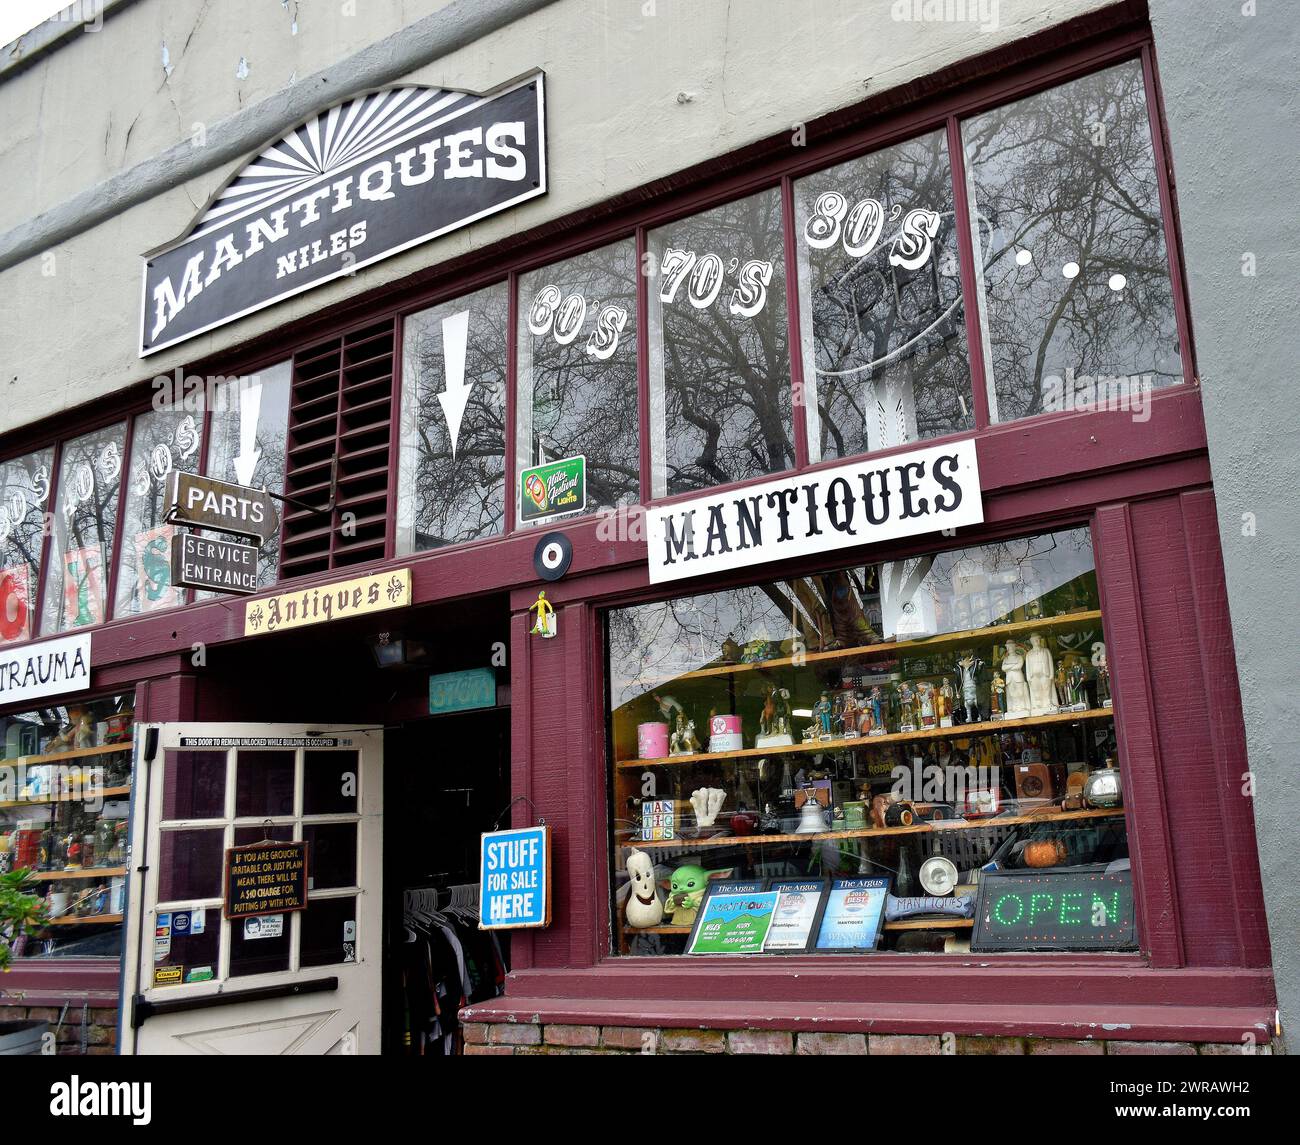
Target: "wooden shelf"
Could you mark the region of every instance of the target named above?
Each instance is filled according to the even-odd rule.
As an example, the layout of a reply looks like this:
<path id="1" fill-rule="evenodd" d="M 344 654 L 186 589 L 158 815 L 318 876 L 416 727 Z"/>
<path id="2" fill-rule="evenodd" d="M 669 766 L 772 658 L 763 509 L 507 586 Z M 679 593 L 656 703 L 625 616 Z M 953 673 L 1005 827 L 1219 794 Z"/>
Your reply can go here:
<path id="1" fill-rule="evenodd" d="M 78 793 L 38 798 L 6 801 L 0 802 L 0 810 L 18 808 L 25 806 L 38 806 L 68 802 L 84 802 L 86 798 L 86 793 Z M 91 791 L 91 795 L 106 798 L 130 795 L 130 784 L 121 786 L 105 788 L 99 791 Z"/>
<path id="2" fill-rule="evenodd" d="M 1046 630 L 1078 624 L 1100 622 L 1103 614 L 1098 610 L 1084 611 L 1035 620 L 1014 622 L 902 641 L 886 641 L 869 645 L 819 652 L 806 652 L 799 658 L 801 666 L 873 656 L 881 656 L 898 651 L 935 648 L 995 637 Z M 746 663 L 725 664 L 696 670 L 665 679 L 675 681 L 728 675 L 740 672 L 768 670 L 795 666 L 795 657 L 787 656 L 769 660 Z"/>
<path id="3" fill-rule="evenodd" d="M 1031 824 L 1067 822 L 1124 816 L 1123 808 L 1097 809 L 1051 814 L 997 816 L 988 818 L 942 820 L 896 828 L 869 828 L 806 834 L 754 835 L 741 836 L 729 835 L 700 839 L 682 839 L 649 841 L 627 840 L 619 843 L 623 848 L 641 850 L 667 848 L 690 850 L 702 847 L 766 845 L 847 840 L 865 838 L 902 836 Z"/>
<path id="4" fill-rule="evenodd" d="M 128 869 L 124 866 L 101 868 L 85 868 L 56 871 L 33 872 L 29 877 L 32 881 L 58 881 L 76 879 L 85 879 L 106 878 L 126 875 Z"/>
<path id="5" fill-rule="evenodd" d="M 117 753 L 133 751 L 132 741 L 122 743 L 42 755 L 0 759 L 0 763 L 10 766 L 30 766 L 53 763 Z"/>
<path id="6" fill-rule="evenodd" d="M 44 925 L 49 927 L 58 926 L 91 925 L 98 924 L 115 924 L 123 922 L 123 914 L 100 914 L 98 915 L 76 916 L 61 917 L 47 920 Z"/>
<path id="7" fill-rule="evenodd" d="M 990 721 L 874 736 L 865 736 L 763 748 L 752 748 L 726 752 L 704 752 L 657 758 L 618 760 L 615 765 L 618 770 L 630 770 L 648 767 L 676 766 L 792 754 L 816 754 L 882 745 L 932 739 L 958 739 L 1027 727 L 1059 724 L 1091 719 L 1114 718 L 1113 708 L 1096 708 L 1077 712 L 1060 712 L 1018 719 Z"/>
<path id="8" fill-rule="evenodd" d="M 920 930 L 973 928 L 974 919 L 953 917 L 945 919 L 928 918 L 924 919 L 911 919 L 885 923 L 883 928 L 887 931 L 909 931 Z"/>

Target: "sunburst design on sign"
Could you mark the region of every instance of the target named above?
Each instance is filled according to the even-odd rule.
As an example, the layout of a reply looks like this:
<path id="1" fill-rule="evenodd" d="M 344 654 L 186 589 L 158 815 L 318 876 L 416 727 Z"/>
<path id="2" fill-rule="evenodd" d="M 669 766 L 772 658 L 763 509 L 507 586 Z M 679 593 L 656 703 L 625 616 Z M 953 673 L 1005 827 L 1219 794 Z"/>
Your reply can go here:
<path id="1" fill-rule="evenodd" d="M 461 112 L 481 97 L 437 88 L 402 86 L 365 94 L 328 109 L 291 131 L 251 160 L 205 211 L 194 228 L 194 233 L 220 225 L 246 210 L 256 210 L 304 186 L 443 117 Z"/>

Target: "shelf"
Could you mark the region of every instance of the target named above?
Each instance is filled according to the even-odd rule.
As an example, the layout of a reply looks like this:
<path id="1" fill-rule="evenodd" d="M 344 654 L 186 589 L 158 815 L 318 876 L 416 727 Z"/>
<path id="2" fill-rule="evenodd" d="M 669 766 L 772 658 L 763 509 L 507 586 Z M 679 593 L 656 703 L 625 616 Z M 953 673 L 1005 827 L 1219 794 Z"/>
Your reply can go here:
<path id="1" fill-rule="evenodd" d="M 124 916 L 120 914 L 98 914 L 100 915 L 72 916 L 50 919 L 42 925 L 49 927 L 58 926 L 90 925 L 99 924 L 117 924 L 122 922 Z"/>
<path id="2" fill-rule="evenodd" d="M 1062 712 L 1010 720 L 998 720 L 874 736 L 865 736 L 763 748 L 752 748 L 726 752 L 704 752 L 658 758 L 622 760 L 615 765 L 618 770 L 629 770 L 653 766 L 677 766 L 733 759 L 761 758 L 774 755 L 797 754 L 816 754 L 895 743 L 903 743 L 929 739 L 960 739 L 983 734 L 1004 732 L 1011 729 L 1065 723 L 1089 719 L 1114 718 L 1113 708 L 1096 708 L 1077 712 Z"/>
<path id="3" fill-rule="evenodd" d="M 84 802 L 86 798 L 85 793 L 80 793 L 38 798 L 7 801 L 0 802 L 0 810 L 18 808 L 25 806 L 38 806 L 68 802 Z M 124 785 L 115 787 L 105 788 L 100 791 L 92 791 L 92 795 L 105 798 L 110 798 L 129 795 L 131 790 L 130 785 Z"/>
<path id="4" fill-rule="evenodd" d="M 864 838 L 891 837 L 1042 823 L 1067 822 L 1124 816 L 1123 808 L 1030 815 L 1011 815 L 969 820 L 965 819 L 940 820 L 908 827 L 888 828 L 869 828 L 806 834 L 754 835 L 741 836 L 729 835 L 700 839 L 684 839 L 645 841 L 631 839 L 619 842 L 622 847 L 641 850 L 667 848 L 690 850 L 700 847 L 766 845 L 847 840 Z"/>
<path id="5" fill-rule="evenodd" d="M 64 870 L 33 872 L 28 877 L 34 881 L 59 881 L 75 879 L 84 879 L 107 878 L 117 876 L 125 876 L 128 870 L 125 866 L 101 868 L 84 868 Z"/>
<path id="6" fill-rule="evenodd" d="M 953 917 L 945 919 L 912 919 L 885 923 L 883 928 L 887 931 L 912 931 L 917 930 L 973 928 L 974 919 Z"/>
<path id="7" fill-rule="evenodd" d="M 1082 623 L 1101 622 L 1102 614 L 1098 609 L 1029 621 L 1020 621 L 902 641 L 886 641 L 874 644 L 821 652 L 805 652 L 799 659 L 799 666 L 884 655 L 897 651 L 936 648 L 994 637 L 1045 630 Z M 706 678 L 756 670 L 767 670 L 795 666 L 795 657 L 787 656 L 759 662 L 727 664 L 700 669 L 664 679 L 673 681 Z"/>
<path id="8" fill-rule="evenodd" d="M 0 763 L 9 766 L 29 766 L 64 762 L 77 759 L 133 751 L 133 743 L 129 740 L 123 743 L 106 745 L 90 748 L 72 750 L 64 752 L 22 757 L 0 759 Z"/>

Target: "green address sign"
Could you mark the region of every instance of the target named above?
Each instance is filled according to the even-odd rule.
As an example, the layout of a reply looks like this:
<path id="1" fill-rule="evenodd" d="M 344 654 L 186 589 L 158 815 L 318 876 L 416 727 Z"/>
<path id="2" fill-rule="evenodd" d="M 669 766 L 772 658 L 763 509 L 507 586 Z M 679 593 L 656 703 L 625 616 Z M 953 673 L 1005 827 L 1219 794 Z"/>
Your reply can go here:
<path id="1" fill-rule="evenodd" d="M 429 681 L 429 712 L 436 715 L 494 707 L 496 703 L 496 676 L 493 668 L 477 668 L 463 671 L 433 675 Z"/>

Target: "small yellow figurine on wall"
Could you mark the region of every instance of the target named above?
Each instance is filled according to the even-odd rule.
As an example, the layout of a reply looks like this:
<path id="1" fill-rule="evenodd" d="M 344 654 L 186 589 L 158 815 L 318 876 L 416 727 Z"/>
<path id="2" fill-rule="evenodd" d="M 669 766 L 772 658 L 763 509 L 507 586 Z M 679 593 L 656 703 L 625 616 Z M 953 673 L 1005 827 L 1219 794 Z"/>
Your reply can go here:
<path id="1" fill-rule="evenodd" d="M 553 638 L 557 633 L 557 620 L 554 606 L 547 600 L 544 591 L 539 591 L 538 599 L 528 610 L 537 614 L 536 620 L 530 632 L 534 635 L 538 635 L 544 638 Z"/>

